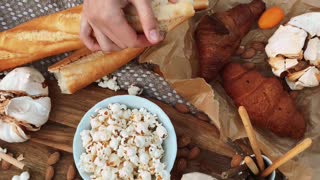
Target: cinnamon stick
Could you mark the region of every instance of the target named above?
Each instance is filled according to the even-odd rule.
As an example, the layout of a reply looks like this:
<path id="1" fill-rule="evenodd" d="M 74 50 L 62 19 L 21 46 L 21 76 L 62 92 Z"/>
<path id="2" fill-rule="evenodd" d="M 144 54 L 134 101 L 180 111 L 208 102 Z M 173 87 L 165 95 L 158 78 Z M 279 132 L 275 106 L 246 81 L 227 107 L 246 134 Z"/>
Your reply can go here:
<path id="1" fill-rule="evenodd" d="M 25 164 L 10 156 L 4 153 L 0 152 L 0 159 L 1 159 L 8 162 L 9 163 L 15 166 L 20 169 L 23 169 L 25 165 Z"/>
<path id="2" fill-rule="evenodd" d="M 276 169 L 290 160 L 311 146 L 312 142 L 313 141 L 309 138 L 307 138 L 304 140 L 292 149 L 285 154 L 280 158 L 276 160 L 273 164 L 263 171 L 261 175 L 262 177 L 266 177 L 269 175 Z"/>
<path id="3" fill-rule="evenodd" d="M 243 106 L 240 106 L 238 111 L 243 123 L 248 137 L 252 148 L 254 153 L 259 167 L 261 171 L 263 171 L 265 167 L 260 148 L 257 141 L 255 132 L 252 126 L 251 122 L 249 118 L 249 116 L 246 110 Z"/>

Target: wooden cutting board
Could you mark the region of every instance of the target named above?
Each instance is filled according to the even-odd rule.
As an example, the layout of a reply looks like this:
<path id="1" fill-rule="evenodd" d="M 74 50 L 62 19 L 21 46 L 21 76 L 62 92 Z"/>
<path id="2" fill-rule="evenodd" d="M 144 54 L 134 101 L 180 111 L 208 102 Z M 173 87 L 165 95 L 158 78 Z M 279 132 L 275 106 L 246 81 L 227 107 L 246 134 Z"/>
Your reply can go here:
<path id="1" fill-rule="evenodd" d="M 92 85 L 72 95 L 67 95 L 61 94 L 56 82 L 49 82 L 50 92 L 50 96 L 53 104 L 49 122 L 42 127 L 40 131 L 31 134 L 31 138 L 28 142 L 17 144 L 11 144 L 0 141 L 0 147 L 6 148 L 16 156 L 23 154 L 25 158 L 25 162 L 33 180 L 44 179 L 45 173 L 47 166 L 46 164 L 49 154 L 57 150 L 62 151 L 62 158 L 54 167 L 56 172 L 55 177 L 56 180 L 66 179 L 66 172 L 69 165 L 73 163 L 72 152 L 72 143 L 74 134 L 78 124 L 84 114 L 93 106 L 100 101 L 111 96 L 126 94 L 126 92 L 115 92 Z M 189 114 L 183 114 L 178 112 L 171 106 L 155 100 L 151 100 L 162 108 L 167 114 L 171 120 L 175 128 L 177 135 L 187 135 L 192 137 L 192 142 L 206 152 L 201 156 L 206 156 L 216 165 L 216 169 L 212 167 L 217 173 L 221 173 L 221 171 L 229 168 L 230 158 L 235 152 L 228 146 L 219 140 L 219 133 L 215 126 L 203 121 L 198 120 L 193 116 Z M 10 170 L 0 170 L 0 180 L 10 179 L 14 175 L 20 174 L 22 171 L 11 166 Z"/>

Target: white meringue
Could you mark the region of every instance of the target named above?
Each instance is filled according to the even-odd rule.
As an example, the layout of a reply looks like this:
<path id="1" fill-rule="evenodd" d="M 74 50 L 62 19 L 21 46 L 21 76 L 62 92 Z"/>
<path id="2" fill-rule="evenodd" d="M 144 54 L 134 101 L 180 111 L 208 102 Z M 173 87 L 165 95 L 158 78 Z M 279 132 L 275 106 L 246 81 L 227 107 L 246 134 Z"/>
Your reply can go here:
<path id="1" fill-rule="evenodd" d="M 12 122 L 5 122 L 0 120 L 0 139 L 7 142 L 12 143 L 16 143 L 23 142 L 29 139 L 29 138 L 21 128 L 20 126 Z"/>
<path id="2" fill-rule="evenodd" d="M 290 21 L 287 23 L 289 24 L 300 28 L 303 29 L 309 33 L 312 37 L 316 35 L 319 36 L 320 36 L 320 25 L 319 21 L 320 17 L 320 12 L 309 12 L 311 13 L 307 13 L 291 18 Z"/>
<path id="3" fill-rule="evenodd" d="M 12 177 L 12 180 L 29 180 L 30 179 L 30 175 L 28 171 L 24 171 L 26 172 L 22 172 L 20 175 L 16 175 Z"/>
<path id="4" fill-rule="evenodd" d="M 314 38 L 309 40 L 307 47 L 307 48 L 304 53 L 304 55 L 305 59 L 310 61 L 310 64 L 317 66 L 320 66 L 320 41 L 318 37 L 316 37 Z"/>
<path id="5" fill-rule="evenodd" d="M 211 176 L 209 176 L 209 175 L 197 172 L 191 172 L 193 173 L 184 174 L 181 180 L 217 180 Z"/>
<path id="6" fill-rule="evenodd" d="M 313 66 L 313 67 L 308 68 L 296 82 L 292 82 L 287 79 L 286 80 L 289 86 L 292 90 L 300 90 L 304 88 L 305 87 L 315 87 L 319 85 L 319 81 L 316 76 L 320 74 L 320 72 L 317 68 Z"/>
<path id="7" fill-rule="evenodd" d="M 298 56 L 302 49 L 304 45 L 307 34 L 304 30 L 291 26 L 288 25 L 286 26 L 281 25 L 268 41 L 268 43 L 265 48 L 266 54 L 267 52 L 268 57 L 275 57 L 278 55 Z"/>
<path id="8" fill-rule="evenodd" d="M 49 115 L 51 108 L 51 102 L 49 97 L 42 97 L 35 99 L 31 99 L 33 98 L 26 96 L 22 96 L 24 97 L 19 97 L 11 99 L 9 103 L 6 107 L 5 109 L 5 113 L 9 116 L 14 118 L 19 121 L 28 123 L 37 126 L 35 127 L 39 127 L 46 123 L 49 117 Z"/>
<path id="9" fill-rule="evenodd" d="M 45 80 L 41 73 L 33 68 L 27 67 L 21 67 L 13 70 L 6 75 L 0 82 L 0 90 L 22 91 L 23 91 L 29 95 L 34 96 L 38 96 L 42 95 L 47 96 L 48 94 L 48 87 L 44 87 L 44 84 Z"/>

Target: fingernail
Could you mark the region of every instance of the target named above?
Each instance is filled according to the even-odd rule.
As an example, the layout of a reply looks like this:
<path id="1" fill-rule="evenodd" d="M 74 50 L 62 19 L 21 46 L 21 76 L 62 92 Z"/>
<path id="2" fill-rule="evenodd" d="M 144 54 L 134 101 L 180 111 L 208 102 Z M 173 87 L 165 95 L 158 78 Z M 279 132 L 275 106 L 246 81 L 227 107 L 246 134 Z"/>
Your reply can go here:
<path id="1" fill-rule="evenodd" d="M 150 40 L 155 43 L 156 43 L 160 40 L 159 33 L 156 29 L 152 29 L 154 30 L 151 30 L 149 34 L 150 36 Z"/>

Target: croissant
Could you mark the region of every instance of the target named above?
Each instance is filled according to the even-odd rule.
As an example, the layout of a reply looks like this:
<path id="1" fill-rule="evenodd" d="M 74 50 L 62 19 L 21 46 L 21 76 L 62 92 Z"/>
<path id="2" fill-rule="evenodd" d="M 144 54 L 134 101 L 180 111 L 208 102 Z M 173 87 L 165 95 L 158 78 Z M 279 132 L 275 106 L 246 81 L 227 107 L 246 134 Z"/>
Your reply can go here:
<path id="1" fill-rule="evenodd" d="M 211 81 L 218 73 L 222 69 L 224 65 L 228 63 L 228 59 L 233 55 L 239 46 L 242 38 L 248 33 L 252 26 L 257 20 L 265 9 L 265 3 L 261 0 L 254 0 L 249 4 L 242 4 L 238 5 L 231 9 L 225 12 L 221 12 L 211 15 L 207 15 L 202 18 L 195 32 L 195 37 L 198 50 L 199 57 L 200 73 L 200 77 L 203 77 L 207 81 Z"/>
<path id="2" fill-rule="evenodd" d="M 239 64 L 228 64 L 223 71 L 223 78 L 224 82 L 223 85 L 226 92 L 233 100 L 237 106 L 244 106 L 247 110 L 253 125 L 261 128 L 265 128 L 271 130 L 275 134 L 281 137 L 290 137 L 296 139 L 303 137 L 306 129 L 306 123 L 301 113 L 296 108 L 294 100 L 283 88 L 279 80 L 274 77 L 270 78 L 263 77 L 260 73 L 255 70 L 248 70 L 244 68 Z"/>

